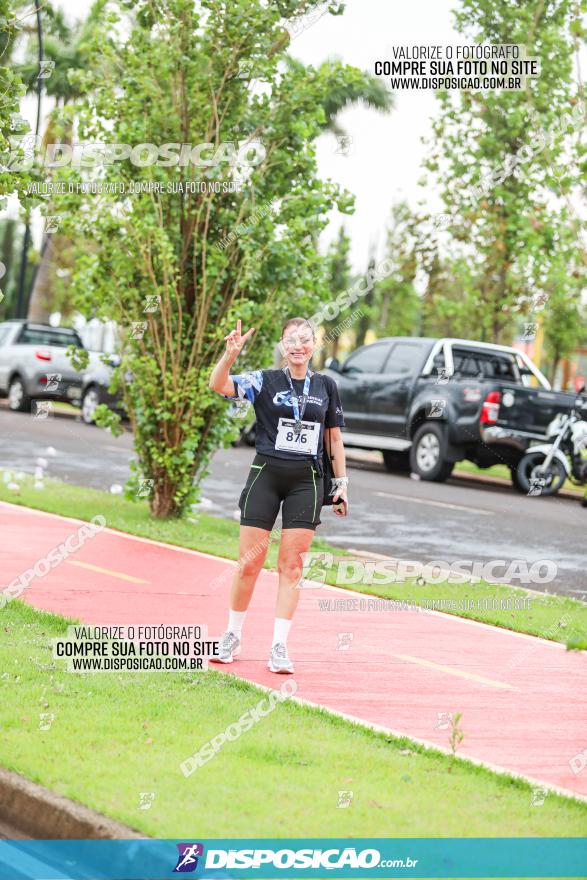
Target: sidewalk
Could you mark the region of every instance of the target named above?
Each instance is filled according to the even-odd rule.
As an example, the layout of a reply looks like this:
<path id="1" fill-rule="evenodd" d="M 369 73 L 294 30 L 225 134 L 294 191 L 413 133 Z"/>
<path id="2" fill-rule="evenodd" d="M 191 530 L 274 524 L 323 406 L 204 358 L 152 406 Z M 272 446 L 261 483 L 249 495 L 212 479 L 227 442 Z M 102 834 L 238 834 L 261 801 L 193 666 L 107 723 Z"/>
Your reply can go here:
<path id="1" fill-rule="evenodd" d="M 433 611 L 370 611 L 369 597 L 330 586 L 303 592 L 289 642 L 296 668 L 297 698 L 447 750 L 450 730 L 439 726 L 438 713 L 462 712 L 460 727 L 466 736 L 457 754 L 587 799 L 587 768 L 575 774 L 569 761 L 587 748 L 587 656 L 550 642 Z M 220 635 L 226 624 L 228 595 L 235 562 L 127 535 L 106 529 L 42 578 L 35 578 L 21 598 L 34 607 L 95 624 L 175 623 L 208 625 L 210 637 Z M 79 521 L 0 502 L 0 589 L 4 587 L 76 530 Z M 242 658 L 231 666 L 213 667 L 272 688 L 282 681 L 266 669 L 272 631 L 277 578 L 274 572 L 262 571 L 245 625 Z M 366 609 L 343 612 L 325 610 L 325 600 L 354 598 Z M 353 633 L 349 649 L 338 649 L 340 633 Z"/>

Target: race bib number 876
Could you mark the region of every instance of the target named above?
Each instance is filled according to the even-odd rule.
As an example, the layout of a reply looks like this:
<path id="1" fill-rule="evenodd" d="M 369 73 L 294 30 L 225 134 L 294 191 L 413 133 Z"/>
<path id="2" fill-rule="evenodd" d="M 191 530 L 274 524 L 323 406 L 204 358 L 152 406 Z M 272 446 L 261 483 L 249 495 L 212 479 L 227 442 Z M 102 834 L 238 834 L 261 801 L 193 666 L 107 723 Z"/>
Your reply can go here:
<path id="1" fill-rule="evenodd" d="M 317 455 L 320 427 L 320 423 L 316 422 L 308 422 L 302 421 L 302 425 L 300 433 L 296 434 L 294 430 L 295 421 L 283 418 L 279 418 L 278 428 L 275 445 L 275 450 L 280 450 L 304 454 Z"/>

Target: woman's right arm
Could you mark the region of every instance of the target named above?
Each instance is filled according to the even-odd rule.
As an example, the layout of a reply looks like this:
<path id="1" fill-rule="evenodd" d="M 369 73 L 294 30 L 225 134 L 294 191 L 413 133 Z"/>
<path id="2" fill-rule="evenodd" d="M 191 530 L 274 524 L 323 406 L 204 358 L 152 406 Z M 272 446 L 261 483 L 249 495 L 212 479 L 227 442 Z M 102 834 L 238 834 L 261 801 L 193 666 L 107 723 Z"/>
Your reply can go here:
<path id="1" fill-rule="evenodd" d="M 214 391 L 220 394 L 232 397 L 235 393 L 234 384 L 233 380 L 229 376 L 230 369 L 235 358 L 230 358 L 227 352 L 225 352 L 212 371 L 209 382 L 209 387 Z"/>
<path id="2" fill-rule="evenodd" d="M 230 369 L 245 343 L 254 331 L 254 327 L 241 336 L 241 321 L 238 319 L 236 329 L 225 337 L 227 343 L 225 352 L 212 371 L 209 382 L 209 387 L 214 391 L 220 394 L 232 397 L 234 396 L 234 383 L 230 376 Z"/>

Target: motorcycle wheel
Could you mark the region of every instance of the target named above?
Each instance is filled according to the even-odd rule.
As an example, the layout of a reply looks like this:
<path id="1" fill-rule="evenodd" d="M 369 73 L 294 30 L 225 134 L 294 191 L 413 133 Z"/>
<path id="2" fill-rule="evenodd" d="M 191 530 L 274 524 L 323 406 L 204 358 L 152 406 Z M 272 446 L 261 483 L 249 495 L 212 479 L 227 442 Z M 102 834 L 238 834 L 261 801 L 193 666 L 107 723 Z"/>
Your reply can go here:
<path id="1" fill-rule="evenodd" d="M 528 452 L 521 458 L 517 468 L 517 485 L 531 497 L 550 496 L 555 495 L 562 487 L 566 479 L 566 471 L 561 462 L 556 458 L 552 460 L 547 472 L 542 471 L 542 464 L 547 456 L 542 452 L 534 453 Z M 540 480 L 545 480 L 542 486 Z"/>
<path id="2" fill-rule="evenodd" d="M 510 466 L 510 473 L 513 487 L 520 493 L 525 494 L 528 492 L 521 483 L 518 476 L 518 466 Z"/>

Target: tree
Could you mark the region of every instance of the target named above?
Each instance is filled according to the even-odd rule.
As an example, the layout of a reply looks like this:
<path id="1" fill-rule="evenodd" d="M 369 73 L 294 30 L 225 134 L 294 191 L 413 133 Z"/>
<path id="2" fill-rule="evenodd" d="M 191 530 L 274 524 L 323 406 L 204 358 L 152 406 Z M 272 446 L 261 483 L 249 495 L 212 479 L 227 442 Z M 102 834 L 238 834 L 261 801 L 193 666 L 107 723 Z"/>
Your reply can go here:
<path id="1" fill-rule="evenodd" d="M 326 258 L 329 294 L 333 301 L 337 295 L 350 287 L 352 277 L 349 256 L 351 241 L 345 230 L 344 226 L 340 226 L 337 239 L 332 243 Z M 324 339 L 319 354 L 322 365 L 328 357 L 337 357 L 340 340 L 340 326 L 342 322 L 337 318 L 330 320 L 324 320 L 323 325 Z"/>
<path id="2" fill-rule="evenodd" d="M 572 166 L 562 178 L 556 170 L 565 164 L 565 140 L 568 129 L 580 123 L 581 115 L 569 113 L 578 105 L 572 74 L 572 28 L 577 14 L 572 0 L 536 0 L 523 4 L 507 2 L 496 4 L 489 0 L 462 0 L 455 17 L 457 30 L 481 44 L 525 44 L 528 56 L 540 59 L 540 76 L 527 80 L 525 89 L 519 91 L 438 93 L 442 115 L 434 122 L 433 148 L 426 167 L 443 181 L 442 197 L 450 223 L 445 236 L 444 257 L 462 300 L 452 300 L 460 318 L 474 328 L 482 340 L 510 342 L 520 315 L 531 310 L 532 298 L 546 291 L 550 259 L 556 259 L 556 248 L 549 248 L 554 229 L 559 225 L 563 200 L 574 184 Z"/>
<path id="3" fill-rule="evenodd" d="M 341 84 L 369 86 L 372 78 L 338 62 L 306 67 L 286 55 L 289 37 L 283 23 L 316 4 L 285 1 L 268 5 L 257 0 L 236 0 L 228 5 L 219 0 L 151 2 L 143 0 L 104 9 L 88 39 L 91 70 L 74 75 L 83 97 L 76 104 L 82 138 L 116 146 L 106 149 L 108 175 L 94 167 L 92 176 L 106 185 L 90 195 L 75 189 L 89 173 L 71 166 L 61 169 L 61 178 L 74 191 L 58 197 L 65 218 L 63 227 L 77 242 L 73 290 L 83 314 L 117 320 L 124 342 L 119 381 L 133 427 L 140 476 L 152 484 L 151 509 L 155 517 L 179 516 L 190 502 L 212 451 L 236 431 L 227 428 L 226 404 L 208 389 L 209 373 L 224 347 L 223 338 L 237 318 L 256 328 L 249 354 L 241 358 L 237 368 L 262 364 L 270 355 L 276 325 L 288 315 L 309 312 L 319 299 L 328 297 L 326 266 L 313 247 L 331 209 L 351 210 L 351 195 L 316 177 L 315 140 L 328 124 L 327 104 Z M 118 25 L 122 9 L 132 7 L 136 19 L 124 43 Z M 130 159 L 118 160 L 120 144 L 134 147 Z M 133 382 L 120 381 L 130 371 Z M 148 189 L 133 193 L 136 183 Z"/>
<path id="4" fill-rule="evenodd" d="M 68 26 L 61 11 L 52 11 L 48 19 L 48 31 L 44 43 L 44 57 L 52 68 L 50 74 L 45 80 L 46 94 L 55 100 L 55 106 L 51 113 L 41 141 L 42 152 L 51 144 L 72 145 L 75 119 L 72 114 L 63 112 L 80 94 L 74 78 L 69 74 L 87 67 L 86 46 L 88 37 L 105 4 L 105 0 L 95 0 L 87 19 Z M 53 232 L 44 232 L 40 252 L 36 259 L 33 283 L 27 310 L 29 319 L 44 322 L 48 319 L 50 312 L 58 309 L 65 315 L 72 309 L 66 295 L 66 288 L 60 280 L 58 273 L 67 263 L 67 255 L 71 247 L 70 241 L 57 230 Z M 36 37 L 29 42 L 27 59 L 19 69 L 23 80 L 29 88 L 33 85 L 38 74 L 38 66 L 34 58 Z M 53 200 L 49 197 L 46 201 L 45 216 L 53 215 Z M 53 175 L 50 169 L 45 169 L 45 180 L 50 181 Z"/>
<path id="5" fill-rule="evenodd" d="M 16 219 L 7 217 L 0 219 L 0 263 L 4 268 L 4 274 L 0 280 L 0 289 L 3 295 L 0 299 L 0 320 L 6 320 L 12 315 L 16 299 L 20 255 L 22 251 L 23 234 L 21 225 Z M 25 281 L 27 285 L 31 283 L 33 267 L 29 264 Z"/>
<path id="6" fill-rule="evenodd" d="M 375 285 L 373 284 L 363 296 L 360 306 L 360 315 L 356 323 L 356 333 L 355 342 L 357 347 L 364 345 L 367 333 L 371 328 L 376 317 L 375 296 Z M 372 254 L 369 258 L 365 275 L 369 277 L 373 274 L 375 267 L 375 260 Z"/>
<path id="7" fill-rule="evenodd" d="M 586 307 L 583 301 L 587 263 L 587 249 L 577 245 L 579 237 L 577 220 L 564 215 L 557 230 L 556 239 L 552 244 L 552 255 L 548 261 L 548 276 L 545 282 L 546 295 L 543 309 L 538 313 L 542 322 L 550 381 L 554 382 L 561 360 L 570 356 L 577 347 L 587 339 Z"/>
<path id="8" fill-rule="evenodd" d="M 25 11 L 23 3 L 13 3 L 9 0 L 0 0 L 0 195 L 16 192 L 21 200 L 26 200 L 26 194 L 29 178 L 25 175 L 15 177 L 10 166 L 15 153 L 13 139 L 15 135 L 26 131 L 29 127 L 19 117 L 19 100 L 27 91 L 18 72 L 11 63 L 11 56 L 15 45 L 30 20 L 30 11 Z M 4 208 L 4 200 L 0 206 Z"/>
<path id="9" fill-rule="evenodd" d="M 42 20 L 48 33 L 54 31 L 62 36 L 65 28 L 62 13 L 54 10 L 49 1 L 41 5 L 37 3 L 18 2 L 14 4 L 5 4 L 6 17 L 0 17 L 0 54 L 4 62 L 11 64 L 10 68 L 0 68 L 0 87 L 3 91 L 0 101 L 2 122 L 0 137 L 0 192 L 17 194 L 24 217 L 24 229 L 20 254 L 13 250 L 10 274 L 18 273 L 17 294 L 11 297 L 11 310 L 21 317 L 26 312 L 24 299 L 35 274 L 35 257 L 30 258 L 30 218 L 32 210 L 44 202 L 38 194 L 31 194 L 31 186 L 43 181 L 43 173 L 35 164 L 35 153 L 40 139 L 41 101 L 45 80 L 41 73 L 49 75 L 50 70 L 41 71 Z M 28 90 L 37 90 L 37 119 L 34 132 L 18 111 L 18 103 Z M 25 41 L 26 63 L 15 62 Z M 43 61 L 52 60 L 43 55 Z M 50 38 L 44 42 L 51 46 Z"/>
<path id="10" fill-rule="evenodd" d="M 28 192 L 31 176 L 28 172 L 15 174 L 14 169 L 26 154 L 21 140 L 31 129 L 18 112 L 20 99 L 27 91 L 18 72 L 10 62 L 16 44 L 30 26 L 31 12 L 23 3 L 13 3 L 8 0 L 0 0 L 0 197 L 0 211 L 6 207 L 6 195 L 14 192 L 28 213 L 40 200 L 29 197 Z M 11 220 L 5 220 L 0 271 L 0 310 L 8 316 L 15 303 L 18 265 L 19 261 L 16 243 L 19 237 Z"/>
<path id="11" fill-rule="evenodd" d="M 407 336 L 417 333 L 421 306 L 421 301 L 415 286 L 415 282 L 418 269 L 418 219 L 411 211 L 407 203 L 403 200 L 392 207 L 392 223 L 387 232 L 385 255 L 394 268 L 374 287 L 374 322 L 379 336 Z"/>

